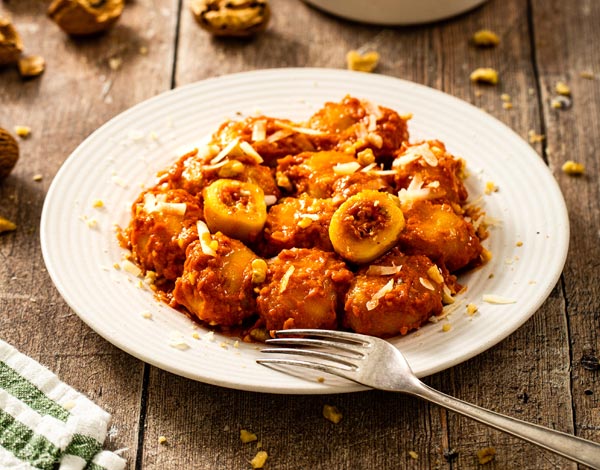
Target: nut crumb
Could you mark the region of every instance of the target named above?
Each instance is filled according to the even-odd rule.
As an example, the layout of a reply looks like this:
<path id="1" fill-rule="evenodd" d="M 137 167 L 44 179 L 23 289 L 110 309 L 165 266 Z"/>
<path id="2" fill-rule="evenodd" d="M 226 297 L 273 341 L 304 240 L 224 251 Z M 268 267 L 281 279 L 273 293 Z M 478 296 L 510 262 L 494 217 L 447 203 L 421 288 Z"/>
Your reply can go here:
<path id="1" fill-rule="evenodd" d="M 323 407 L 323 416 L 328 420 L 335 424 L 337 424 L 342 420 L 343 416 L 342 414 L 337 407 L 330 405 L 325 404 Z"/>
<path id="2" fill-rule="evenodd" d="M 43 177 L 44 176 L 40 174 L 36 174 L 32 177 L 33 181 L 39 182 L 42 181 Z"/>
<path id="3" fill-rule="evenodd" d="M 43 57 L 38 55 L 33 55 L 20 58 L 18 62 L 18 67 L 21 77 L 26 78 L 32 78 L 40 75 L 44 72 L 45 68 L 45 61 Z"/>
<path id="4" fill-rule="evenodd" d="M 483 29 L 474 33 L 471 39 L 473 44 L 478 47 L 494 47 L 496 46 L 501 42 L 497 34 L 490 30 Z"/>
<path id="5" fill-rule="evenodd" d="M 470 79 L 472 82 L 481 83 L 492 85 L 496 85 L 499 80 L 498 73 L 495 69 L 491 68 L 478 68 L 470 74 Z"/>
<path id="6" fill-rule="evenodd" d="M 581 72 L 580 73 L 580 77 L 583 78 L 591 80 L 595 80 L 595 76 L 593 72 L 589 71 L 583 71 Z"/>
<path id="7" fill-rule="evenodd" d="M 240 429 L 240 440 L 245 444 L 251 442 L 257 441 L 257 439 L 258 439 L 256 434 L 244 429 Z"/>
<path id="8" fill-rule="evenodd" d="M 567 174 L 573 176 L 579 176 L 585 174 L 585 168 L 584 164 L 580 163 L 571 160 L 567 160 L 562 166 L 562 171 Z"/>
<path id="9" fill-rule="evenodd" d="M 16 230 L 17 226 L 12 222 L 11 221 L 0 216 L 0 233 L 2 233 Z"/>
<path id="10" fill-rule="evenodd" d="M 484 465 L 494 460 L 496 452 L 495 448 L 491 447 L 487 447 L 487 448 L 480 449 L 477 453 L 478 460 L 480 465 Z"/>
<path id="11" fill-rule="evenodd" d="M 566 96 L 570 96 L 571 95 L 571 91 L 569 86 L 563 82 L 557 82 L 555 86 L 555 90 L 558 94 Z"/>
<path id="12" fill-rule="evenodd" d="M 532 144 L 541 142 L 545 140 L 545 135 L 536 133 L 533 129 L 528 131 L 529 142 Z"/>
<path id="13" fill-rule="evenodd" d="M 14 127 L 14 131 L 19 137 L 23 138 L 27 138 L 31 135 L 31 131 L 30 127 L 21 125 L 18 125 Z"/>
<path id="14" fill-rule="evenodd" d="M 162 435 L 158 437 L 158 442 L 160 445 L 164 445 L 167 444 L 167 440 L 166 436 Z"/>
<path id="15" fill-rule="evenodd" d="M 123 61 L 122 58 L 118 57 L 111 57 L 108 61 L 109 68 L 114 71 L 117 71 L 121 66 Z"/>
<path id="16" fill-rule="evenodd" d="M 419 457 L 418 453 L 413 450 L 412 450 L 408 452 L 409 457 L 415 460 L 417 460 Z"/>
<path id="17" fill-rule="evenodd" d="M 373 72 L 377 66 L 379 62 L 380 58 L 379 54 L 375 51 L 370 51 L 362 54 L 355 50 L 352 50 L 347 53 L 346 57 L 347 67 L 349 70 L 365 72 Z"/>
<path id="18" fill-rule="evenodd" d="M 523 242 L 521 241 L 517 241 L 516 244 L 517 247 L 519 247 L 523 246 Z"/>
<path id="19" fill-rule="evenodd" d="M 262 469 L 267 460 L 268 456 L 267 452 L 262 450 L 258 452 L 257 453 L 250 463 L 251 464 L 253 469 Z"/>
<path id="20" fill-rule="evenodd" d="M 451 324 L 449 323 L 444 323 L 442 326 L 442 331 L 445 332 L 449 332 L 452 328 Z"/>
<path id="21" fill-rule="evenodd" d="M 503 109 L 512 109 L 513 107 L 513 106 L 512 102 L 503 102 L 502 105 Z"/>
<path id="22" fill-rule="evenodd" d="M 484 191 L 486 195 L 490 195 L 491 193 L 496 192 L 498 191 L 498 187 L 491 181 L 486 182 L 486 183 Z"/>
<path id="23" fill-rule="evenodd" d="M 466 309 L 467 313 L 469 316 L 473 316 L 478 310 L 478 308 L 475 304 L 471 303 L 470 303 L 466 305 Z"/>

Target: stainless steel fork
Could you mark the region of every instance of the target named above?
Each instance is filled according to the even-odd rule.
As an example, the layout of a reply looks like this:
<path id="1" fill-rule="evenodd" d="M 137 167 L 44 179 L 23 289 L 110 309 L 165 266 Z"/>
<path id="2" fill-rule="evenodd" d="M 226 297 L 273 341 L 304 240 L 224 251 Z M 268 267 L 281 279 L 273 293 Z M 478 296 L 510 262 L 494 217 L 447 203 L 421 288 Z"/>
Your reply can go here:
<path id="1" fill-rule="evenodd" d="M 298 366 L 305 367 L 342 377 L 369 387 L 388 391 L 401 392 L 419 397 L 534 444 L 574 461 L 600 470 L 600 444 L 571 435 L 493 412 L 446 395 L 421 382 L 414 374 L 401 352 L 387 341 L 377 338 L 359 334 L 336 331 L 308 329 L 277 330 L 274 339 L 267 340 L 267 345 L 275 345 L 280 347 L 262 349 L 263 353 L 276 353 L 310 357 L 316 360 L 309 360 L 294 358 L 267 358 L 256 361 L 266 366 Z"/>

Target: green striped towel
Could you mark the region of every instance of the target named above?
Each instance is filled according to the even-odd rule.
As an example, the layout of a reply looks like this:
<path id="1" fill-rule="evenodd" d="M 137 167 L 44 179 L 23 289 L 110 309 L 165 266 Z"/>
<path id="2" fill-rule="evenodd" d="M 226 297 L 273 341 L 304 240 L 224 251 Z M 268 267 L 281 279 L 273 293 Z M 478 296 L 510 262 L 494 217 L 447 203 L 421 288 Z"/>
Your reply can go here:
<path id="1" fill-rule="evenodd" d="M 110 415 L 87 398 L 61 381 L 49 370 L 0 339 L 0 470 L 123 470 L 126 464 L 125 460 L 113 452 L 102 450 L 110 419 Z"/>

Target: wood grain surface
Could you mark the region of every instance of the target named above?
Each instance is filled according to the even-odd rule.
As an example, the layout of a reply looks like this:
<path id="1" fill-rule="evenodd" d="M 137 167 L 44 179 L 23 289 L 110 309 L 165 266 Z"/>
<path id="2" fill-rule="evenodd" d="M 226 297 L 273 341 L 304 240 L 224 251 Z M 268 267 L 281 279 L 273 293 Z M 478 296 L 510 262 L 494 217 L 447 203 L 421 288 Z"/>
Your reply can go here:
<path id="1" fill-rule="evenodd" d="M 64 381 L 83 392 L 113 415 L 113 427 L 107 445 L 112 450 L 121 449 L 130 469 L 247 469 L 259 446 L 269 454 L 267 469 L 562 469 L 578 467 L 564 459 L 413 398 L 377 391 L 325 396 L 282 396 L 229 390 L 188 380 L 146 365 L 109 344 L 81 322 L 60 297 L 45 270 L 39 243 L 39 223 L 44 197 L 53 177 L 72 150 L 101 124 L 140 101 L 177 86 L 233 72 L 276 67 L 318 67 L 345 68 L 345 53 L 351 49 L 374 48 L 382 55 L 376 73 L 408 79 L 450 93 L 489 112 L 527 140 L 532 132 L 544 137 L 531 144 L 555 176 L 565 196 L 571 223 L 570 249 L 562 278 L 537 313 L 509 338 L 467 362 L 425 379 L 434 388 L 481 406 L 600 442 L 600 371 L 596 364 L 600 348 L 600 198 L 598 144 L 600 137 L 600 3 L 596 1 L 491 0 L 470 13 L 435 24 L 394 28 L 359 24 L 338 19 L 297 0 L 271 0 L 273 14 L 267 31 L 250 40 L 214 38 L 197 26 L 185 0 L 130 0 L 119 23 L 108 33 L 89 39 L 70 39 L 45 15 L 48 3 L 37 0 L 0 0 L 0 12 L 11 16 L 29 54 L 40 54 L 46 59 L 46 71 L 38 78 L 22 80 L 14 67 L 0 67 L 0 126 L 12 132 L 15 125 L 30 126 L 32 136 L 19 140 L 22 155 L 12 174 L 0 184 L 0 215 L 17 223 L 17 231 L 0 234 L 0 337 L 53 370 Z M 501 76 L 498 86 L 473 85 L 468 78 L 471 70 L 484 66 L 495 67 Z M 502 39 L 497 48 L 479 49 L 468 43 L 473 32 L 483 28 L 494 30 Z M 571 88 L 571 106 L 559 110 L 552 105 L 559 80 Z M 577 178 L 560 170 L 567 159 L 585 163 L 587 173 Z M 336 405 L 344 416 L 338 425 L 322 418 L 323 405 Z M 476 453 L 490 446 L 497 451 L 494 459 L 483 466 Z M 240 428 L 256 432 L 260 444 L 240 442 Z M 501 95 L 509 95 L 512 108 L 507 110 Z"/>

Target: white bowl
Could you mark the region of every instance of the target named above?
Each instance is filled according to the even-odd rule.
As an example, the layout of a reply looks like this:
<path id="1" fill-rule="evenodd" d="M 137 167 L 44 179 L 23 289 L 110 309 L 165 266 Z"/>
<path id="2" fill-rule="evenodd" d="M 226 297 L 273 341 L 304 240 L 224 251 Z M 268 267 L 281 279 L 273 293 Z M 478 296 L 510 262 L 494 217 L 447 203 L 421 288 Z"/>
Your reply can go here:
<path id="1" fill-rule="evenodd" d="M 485 2 L 487 0 L 304 0 L 308 3 L 329 13 L 351 20 L 367 23 L 386 25 L 406 25 L 424 23 L 437 21 L 451 17 L 467 11 Z"/>

